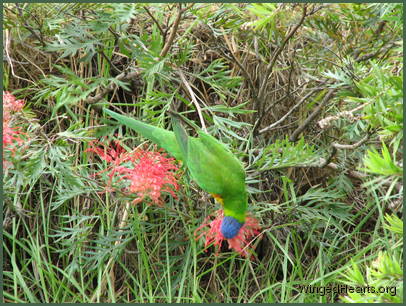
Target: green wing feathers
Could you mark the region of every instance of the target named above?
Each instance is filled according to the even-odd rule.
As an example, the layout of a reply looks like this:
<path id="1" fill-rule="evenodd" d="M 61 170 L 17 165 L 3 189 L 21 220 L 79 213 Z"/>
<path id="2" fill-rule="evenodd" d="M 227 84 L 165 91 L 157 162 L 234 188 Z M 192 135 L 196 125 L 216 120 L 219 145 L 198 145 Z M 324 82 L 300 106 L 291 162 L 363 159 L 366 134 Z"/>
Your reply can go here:
<path id="1" fill-rule="evenodd" d="M 222 143 L 212 136 L 203 132 L 204 131 L 199 131 L 199 138 L 204 146 L 213 154 L 217 156 L 217 158 L 221 160 L 221 163 L 224 163 L 227 167 L 228 171 L 241 180 L 245 182 L 245 172 L 243 168 L 241 163 L 229 149 Z"/>
<path id="2" fill-rule="evenodd" d="M 189 143 L 187 161 L 187 165 L 194 180 L 198 183 L 200 187 L 208 192 L 220 195 L 223 200 L 224 210 L 225 215 L 234 217 L 241 222 L 245 222 L 245 215 L 247 208 L 247 195 L 245 183 L 245 172 L 241 163 L 223 144 L 213 137 L 199 130 L 199 138 L 193 138 Z"/>
<path id="3" fill-rule="evenodd" d="M 189 137 L 186 132 L 181 125 L 178 118 L 177 118 L 173 116 L 171 118 L 174 131 L 175 138 L 178 145 L 180 149 L 180 151 L 186 164 L 188 163 L 188 159 L 189 143 L 192 137 Z"/>

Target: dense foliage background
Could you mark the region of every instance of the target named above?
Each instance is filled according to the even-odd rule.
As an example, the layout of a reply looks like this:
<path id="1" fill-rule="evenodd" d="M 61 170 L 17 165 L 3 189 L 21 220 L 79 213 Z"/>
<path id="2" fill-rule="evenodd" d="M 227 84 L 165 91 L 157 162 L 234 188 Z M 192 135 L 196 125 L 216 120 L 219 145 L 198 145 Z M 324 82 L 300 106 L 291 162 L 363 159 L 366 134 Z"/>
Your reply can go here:
<path id="1" fill-rule="evenodd" d="M 25 102 L 24 108 L 3 108 L 3 256 L 4 302 L 331 302 L 335 301 L 398 302 L 403 301 L 403 161 L 403 4 L 50 4 L 3 4 L 3 88 Z M 250 213 L 259 219 L 263 230 L 261 238 L 255 241 L 256 256 L 252 261 L 224 248 L 218 256 L 194 237 L 193 232 L 217 204 L 184 174 L 180 179 L 177 199 L 167 194 L 164 207 L 148 205 L 148 199 L 131 206 L 127 195 L 107 192 L 96 172 L 106 169 L 106 163 L 87 150 L 91 141 L 119 139 L 125 148 L 157 149 L 133 132 L 117 125 L 101 112 L 103 106 L 161 127 L 171 128 L 167 110 L 180 112 L 229 146 L 246 168 Z M 398 291 L 383 293 L 314 294 L 301 292 L 300 286 L 333 286 L 338 284 L 381 286 L 395 286 Z"/>

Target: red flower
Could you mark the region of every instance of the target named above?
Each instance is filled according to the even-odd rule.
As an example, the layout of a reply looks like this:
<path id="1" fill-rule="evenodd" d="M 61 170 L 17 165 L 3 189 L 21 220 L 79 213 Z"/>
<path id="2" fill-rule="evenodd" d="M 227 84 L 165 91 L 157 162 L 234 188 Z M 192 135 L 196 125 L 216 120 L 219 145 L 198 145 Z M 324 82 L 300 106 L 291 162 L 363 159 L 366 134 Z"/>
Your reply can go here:
<path id="1" fill-rule="evenodd" d="M 127 152 L 120 144 L 118 140 L 114 140 L 110 146 L 108 147 L 105 145 L 98 142 L 92 142 L 90 143 L 90 147 L 85 151 L 89 152 L 93 152 L 97 154 L 102 159 L 110 163 L 120 164 L 125 158 L 125 153 L 128 153 Z"/>
<path id="2" fill-rule="evenodd" d="M 22 132 L 20 131 L 21 127 L 12 127 L 12 113 L 21 111 L 24 105 L 24 100 L 17 100 L 13 95 L 6 91 L 3 91 L 3 148 L 15 154 L 15 149 L 14 144 L 16 143 L 20 144 L 24 141 L 21 137 Z M 9 163 L 3 156 L 3 165 L 5 169 Z"/>
<path id="3" fill-rule="evenodd" d="M 212 216 L 208 216 L 200 227 L 196 229 L 195 233 L 196 241 L 205 236 L 205 247 L 206 247 L 213 243 L 216 248 L 216 254 L 218 254 L 219 248 L 224 240 L 228 241 L 229 249 L 233 249 L 237 252 L 244 256 L 248 257 L 249 255 L 248 249 L 253 247 L 252 244 L 253 240 L 260 232 L 260 227 L 257 219 L 248 216 L 244 224 L 241 228 L 237 236 L 231 239 L 226 239 L 222 234 L 220 229 L 224 214 L 222 210 L 218 210 L 214 219 L 215 220 L 211 220 Z"/>
<path id="4" fill-rule="evenodd" d="M 24 105 L 24 100 L 17 100 L 13 95 L 6 91 L 3 91 L 3 147 L 5 148 L 10 147 L 13 142 L 16 141 L 20 143 L 23 141 L 19 136 L 16 136 L 21 133 L 18 131 L 19 127 L 14 127 L 16 128 L 11 127 L 12 112 L 17 112 L 21 111 Z"/>
<path id="5" fill-rule="evenodd" d="M 6 121 L 10 120 L 10 113 L 13 112 L 17 112 L 21 111 L 24 105 L 24 101 L 22 100 L 16 100 L 16 99 L 12 94 L 7 91 L 3 91 L 3 121 Z"/>
<path id="6" fill-rule="evenodd" d="M 10 149 L 8 150 L 13 151 L 16 149 L 12 146 L 14 142 L 16 142 L 20 144 L 24 141 L 20 136 L 21 132 L 19 131 L 20 127 L 11 127 L 9 123 L 10 122 L 7 122 L 3 121 L 3 148 Z"/>
<path id="7" fill-rule="evenodd" d="M 161 197 L 162 192 L 170 193 L 173 197 L 177 197 L 173 190 L 178 190 L 177 177 L 175 172 L 179 169 L 175 163 L 175 159 L 166 157 L 166 153 L 156 152 L 151 152 L 138 149 L 129 153 L 120 145 L 118 141 L 116 141 L 109 147 L 99 144 L 97 148 L 93 142 L 87 151 L 96 153 L 104 160 L 111 164 L 108 168 L 98 173 L 108 172 L 109 180 L 107 184 L 107 190 L 112 191 L 119 189 L 124 193 L 129 195 L 134 194 L 138 195 L 133 202 L 138 203 L 148 197 L 156 204 L 162 206 L 163 204 Z M 118 183 L 123 183 L 118 187 L 112 185 L 118 185 Z"/>

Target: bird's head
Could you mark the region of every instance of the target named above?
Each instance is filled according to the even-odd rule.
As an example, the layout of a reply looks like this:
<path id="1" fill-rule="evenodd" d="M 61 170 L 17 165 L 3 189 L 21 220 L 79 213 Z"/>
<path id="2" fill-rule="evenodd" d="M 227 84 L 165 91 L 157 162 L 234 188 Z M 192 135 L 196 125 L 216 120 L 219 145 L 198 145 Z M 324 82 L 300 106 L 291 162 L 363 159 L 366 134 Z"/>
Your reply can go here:
<path id="1" fill-rule="evenodd" d="M 212 193 L 213 196 L 217 202 L 221 204 L 224 208 L 224 217 L 221 224 L 220 230 L 222 235 L 227 239 L 231 239 L 237 236 L 245 222 L 247 204 L 246 193 L 242 194 L 245 196 L 230 197 L 224 198 L 221 195 Z"/>
<path id="2" fill-rule="evenodd" d="M 238 220 L 231 216 L 225 216 L 222 221 L 220 230 L 221 230 L 222 235 L 227 239 L 231 239 L 237 236 L 241 228 L 244 224 L 244 222 L 239 222 Z"/>

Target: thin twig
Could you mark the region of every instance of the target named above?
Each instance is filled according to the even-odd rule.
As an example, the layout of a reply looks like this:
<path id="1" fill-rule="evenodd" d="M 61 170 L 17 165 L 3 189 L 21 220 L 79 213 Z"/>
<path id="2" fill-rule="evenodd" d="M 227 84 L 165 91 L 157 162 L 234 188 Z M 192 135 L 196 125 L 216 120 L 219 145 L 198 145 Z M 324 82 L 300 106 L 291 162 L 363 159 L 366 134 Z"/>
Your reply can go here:
<path id="1" fill-rule="evenodd" d="M 11 70 L 12 75 L 16 78 L 19 79 L 35 84 L 36 83 L 30 80 L 19 76 L 15 74 L 13 62 L 12 60 L 9 52 L 11 39 L 10 35 L 10 31 L 11 30 L 7 29 L 5 31 L 5 51 L 8 64 L 9 63 Z"/>
<path id="2" fill-rule="evenodd" d="M 300 133 L 318 116 L 322 109 L 333 96 L 334 94 L 337 90 L 337 88 L 331 88 L 327 93 L 323 100 L 322 101 L 303 123 L 292 133 L 289 139 L 289 141 L 294 142 L 296 141 Z"/>
<path id="3" fill-rule="evenodd" d="M 351 120 L 355 119 L 353 113 L 361 109 L 370 104 L 369 102 L 367 103 L 365 103 L 349 111 L 343 111 L 338 113 L 338 114 L 331 116 L 329 116 L 320 120 L 319 119 L 318 125 L 323 129 L 330 126 L 331 121 L 337 120 L 343 117 L 344 117 Z"/>
<path id="4" fill-rule="evenodd" d="M 160 55 L 161 57 L 165 57 L 167 54 L 172 44 L 176 34 L 181 18 L 182 14 L 182 9 L 180 9 L 180 3 L 178 13 L 174 22 L 172 26 L 172 29 L 170 35 L 163 48 L 161 51 Z"/>
<path id="5" fill-rule="evenodd" d="M 231 57 L 226 54 L 220 47 L 219 49 L 223 56 L 231 62 L 234 62 L 240 68 L 242 73 L 247 81 L 253 93 L 256 89 L 255 87 L 252 79 L 250 74 L 249 74 L 245 68 L 238 59 L 234 56 L 233 52 L 229 52 L 231 53 Z M 257 99 L 257 96 L 255 96 L 254 99 Z"/>
<path id="6" fill-rule="evenodd" d="M 177 30 L 179 26 L 182 15 L 185 11 L 191 8 L 194 4 L 195 3 L 192 3 L 188 6 L 185 8 L 181 9 L 181 3 L 179 3 L 179 6 L 178 13 L 172 27 L 171 32 L 166 43 L 165 44 L 162 50 L 161 49 L 160 57 L 165 57 L 167 54 L 173 42 L 177 32 Z"/>
<path id="7" fill-rule="evenodd" d="M 331 162 L 327 164 L 327 167 L 337 171 L 344 171 L 345 174 L 355 179 L 362 180 L 368 177 L 369 175 L 366 174 L 355 170 L 348 170 L 342 169 L 336 164 L 332 162 Z M 383 185 L 387 186 L 391 186 L 393 182 L 394 181 L 391 180 L 383 182 Z M 403 184 L 396 183 L 395 188 L 399 191 L 403 188 Z"/>
<path id="8" fill-rule="evenodd" d="M 286 94 L 280 98 L 272 103 L 269 104 L 266 109 L 262 114 L 256 121 L 254 125 L 252 130 L 254 135 L 256 134 L 256 131 L 260 124 L 263 118 L 271 109 L 284 100 L 289 97 L 289 95 L 287 94 Z M 308 84 L 311 81 L 307 81 L 305 82 L 299 86 L 292 92 L 291 91 L 290 96 L 292 95 L 298 91 L 304 86 Z"/>
<path id="9" fill-rule="evenodd" d="M 329 166 L 328 165 L 336 154 L 337 153 L 337 149 L 334 147 L 332 147 L 332 151 L 331 152 L 327 158 L 320 158 L 310 163 L 308 163 L 298 164 L 293 166 L 289 166 L 286 168 L 292 168 L 290 167 L 297 168 L 323 168 L 327 166 Z"/>
<path id="10" fill-rule="evenodd" d="M 362 138 L 362 139 L 355 143 L 351 145 L 347 144 L 345 144 L 333 143 L 332 146 L 338 149 L 353 149 L 357 148 L 363 144 L 368 140 L 370 135 L 368 134 Z"/>
<path id="11" fill-rule="evenodd" d="M 335 155 L 337 151 L 335 147 L 333 147 L 333 150 L 327 159 L 323 158 L 320 158 L 315 162 L 308 164 L 300 164 L 293 166 L 288 167 L 291 168 L 326 168 L 326 167 L 336 171 L 340 171 L 343 172 L 350 177 L 359 180 L 363 180 L 369 177 L 369 175 L 365 173 L 353 170 L 344 169 L 337 164 L 330 161 Z M 383 185 L 387 186 L 391 186 L 393 184 L 393 180 L 383 181 Z M 397 183 L 395 186 L 396 190 L 399 191 L 403 188 L 403 184 Z"/>
<path id="12" fill-rule="evenodd" d="M 315 88 L 305 96 L 295 105 L 281 118 L 277 121 L 265 128 L 260 130 L 259 133 L 260 134 L 261 134 L 273 129 L 281 123 L 296 109 L 301 105 L 311 96 L 315 93 L 322 90 L 322 88 Z M 285 97 L 289 95 L 287 93 L 287 95 Z"/>
<path id="13" fill-rule="evenodd" d="M 116 73 L 120 73 L 121 72 L 111 61 L 106 55 L 101 48 L 99 51 L 98 49 L 98 53 L 107 61 L 110 66 Z"/>
<path id="14" fill-rule="evenodd" d="M 156 19 L 153 15 L 149 10 L 147 6 L 143 6 L 143 7 L 147 13 L 152 19 L 157 26 L 160 32 L 163 37 L 165 36 L 165 33 L 160 25 Z"/>
<path id="15" fill-rule="evenodd" d="M 266 69 L 266 71 L 261 85 L 258 94 L 257 104 L 255 105 L 255 109 L 258 110 L 260 117 L 262 113 L 260 107 L 260 102 L 265 100 L 266 93 L 267 83 L 270 76 L 272 74 L 273 68 L 277 60 L 277 59 L 283 50 L 288 41 L 290 40 L 299 28 L 303 23 L 306 16 L 307 8 L 307 7 L 306 3 L 303 7 L 303 11 L 302 16 L 300 20 L 296 26 L 291 30 L 282 43 L 280 47 L 278 47 Z"/>
<path id="16" fill-rule="evenodd" d="M 374 58 L 378 55 L 382 53 L 386 53 L 387 52 L 397 44 L 394 42 L 392 42 L 392 43 L 386 46 L 384 46 L 385 42 L 377 51 L 370 53 L 366 54 L 362 56 L 358 56 L 355 60 L 357 62 L 367 61 L 368 60 Z"/>
<path id="17" fill-rule="evenodd" d="M 42 37 L 40 37 L 35 31 L 28 23 L 26 18 L 23 17 L 23 13 L 22 9 L 18 3 L 17 2 L 15 6 L 17 7 L 19 17 L 23 20 L 23 26 L 39 41 L 44 48 L 46 45 Z M 40 30 L 39 31 L 41 36 L 42 36 L 42 34 Z"/>
<path id="18" fill-rule="evenodd" d="M 196 108 L 202 127 L 202 128 L 206 133 L 207 131 L 206 126 L 204 121 L 201 109 L 199 104 L 196 98 L 192 89 L 186 79 L 183 73 L 180 69 L 177 69 L 177 71 L 182 81 L 186 87 Z"/>
<path id="19" fill-rule="evenodd" d="M 325 161 L 320 163 L 318 166 L 319 168 L 323 168 L 328 165 L 336 154 L 337 153 L 337 149 L 334 147 L 332 147 L 332 151 L 327 159 L 325 159 Z"/>
<path id="20" fill-rule="evenodd" d="M 108 86 L 101 90 L 101 92 L 93 97 L 91 97 L 87 98 L 84 102 L 86 104 L 92 104 L 97 102 L 104 98 L 105 95 L 112 91 L 116 88 L 116 84 L 112 81 Z M 139 71 L 134 71 L 129 73 L 125 72 L 122 73 L 118 75 L 115 79 L 121 81 L 128 81 L 135 78 L 139 77 L 139 76 L 141 72 Z M 100 89 L 101 86 L 100 86 L 96 89 Z"/>
<path id="21" fill-rule="evenodd" d="M 110 33 L 114 36 L 115 41 L 115 45 L 117 45 L 118 40 L 120 39 L 120 35 L 112 29 L 111 25 L 108 29 Z"/>

